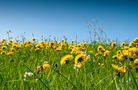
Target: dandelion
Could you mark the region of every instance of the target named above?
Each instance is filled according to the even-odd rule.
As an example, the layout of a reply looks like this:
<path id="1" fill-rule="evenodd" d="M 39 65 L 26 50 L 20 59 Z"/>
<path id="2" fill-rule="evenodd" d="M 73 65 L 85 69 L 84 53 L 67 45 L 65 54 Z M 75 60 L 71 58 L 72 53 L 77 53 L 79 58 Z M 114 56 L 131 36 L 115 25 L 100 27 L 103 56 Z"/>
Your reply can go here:
<path id="1" fill-rule="evenodd" d="M 126 73 L 126 67 L 119 67 L 117 71 L 119 73 Z"/>
<path id="2" fill-rule="evenodd" d="M 103 55 L 101 54 L 103 53 L 99 52 L 95 54 L 95 58 L 96 57 L 100 55 Z"/>
<path id="3" fill-rule="evenodd" d="M 12 45 L 13 48 L 18 49 L 21 47 L 19 44 L 15 43 Z"/>
<path id="4" fill-rule="evenodd" d="M 112 58 L 116 60 L 117 59 L 117 55 L 114 55 Z"/>
<path id="5" fill-rule="evenodd" d="M 129 47 L 134 47 L 135 45 L 135 43 L 134 42 L 130 42 L 129 45 Z"/>
<path id="6" fill-rule="evenodd" d="M 37 66 L 37 73 L 40 73 L 43 69 L 43 67 L 41 66 Z"/>
<path id="7" fill-rule="evenodd" d="M 117 55 L 117 59 L 120 61 L 124 61 L 123 55 L 121 54 L 119 55 Z"/>
<path id="8" fill-rule="evenodd" d="M 3 51 L 0 47 L 0 52 L 2 52 Z"/>
<path id="9" fill-rule="evenodd" d="M 40 48 L 36 48 L 33 50 L 38 51 L 40 50 Z"/>
<path id="10" fill-rule="evenodd" d="M 11 47 L 13 48 L 10 48 L 10 51 L 13 51 L 11 52 L 15 51 L 15 48 Z"/>
<path id="11" fill-rule="evenodd" d="M 72 47 L 72 49 L 71 53 L 74 54 L 78 55 L 79 54 L 82 52 L 81 47 L 77 46 L 73 46 L 75 47 Z"/>
<path id="12" fill-rule="evenodd" d="M 60 64 L 62 65 L 68 63 L 69 61 L 73 59 L 73 55 L 65 55 L 65 56 L 61 58 Z"/>
<path id="13" fill-rule="evenodd" d="M 47 61 L 44 61 L 42 64 L 37 66 L 37 73 L 39 73 L 43 71 L 48 71 L 50 67 L 50 66 Z"/>
<path id="14" fill-rule="evenodd" d="M 113 42 L 110 44 L 111 48 L 115 47 L 116 43 L 117 42 Z"/>
<path id="15" fill-rule="evenodd" d="M 103 56 L 106 58 L 108 57 L 110 52 L 107 50 L 105 51 Z"/>
<path id="16" fill-rule="evenodd" d="M 8 47 L 6 46 L 5 46 L 0 47 L 4 50 Z"/>
<path id="17" fill-rule="evenodd" d="M 131 58 L 135 59 L 136 58 L 138 54 L 137 49 L 136 47 L 131 47 L 133 48 L 129 48 L 128 52 L 129 51 L 128 57 Z"/>
<path id="18" fill-rule="evenodd" d="M 122 56 L 126 59 L 128 57 L 129 53 L 129 51 L 127 50 L 122 50 Z"/>
<path id="19" fill-rule="evenodd" d="M 50 68 L 50 65 L 47 63 L 46 63 L 42 65 L 43 70 L 47 70 L 46 71 Z"/>
<path id="20" fill-rule="evenodd" d="M 14 52 L 10 51 L 5 54 L 8 56 L 12 56 L 14 54 L 12 53 Z"/>
<path id="21" fill-rule="evenodd" d="M 126 67 L 119 67 L 118 65 L 114 64 L 112 64 L 112 66 L 115 70 L 117 74 L 122 73 L 126 73 Z"/>
<path id="22" fill-rule="evenodd" d="M 122 46 L 126 46 L 127 45 L 126 42 L 122 42 L 121 45 Z"/>
<path id="23" fill-rule="evenodd" d="M 122 54 L 121 50 L 118 50 L 117 53 L 117 55 L 121 55 Z"/>
<path id="24" fill-rule="evenodd" d="M 58 46 L 56 49 L 56 51 L 61 51 L 62 50 L 62 46 Z"/>
<path id="25" fill-rule="evenodd" d="M 99 45 L 97 49 L 97 51 L 102 53 L 106 51 L 105 50 L 103 46 Z"/>
<path id="26" fill-rule="evenodd" d="M 2 56 L 3 55 L 7 53 L 4 51 L 1 52 Z"/>
<path id="27" fill-rule="evenodd" d="M 135 59 L 134 62 L 135 65 L 138 65 L 138 59 Z"/>
<path id="28" fill-rule="evenodd" d="M 129 64 L 132 66 L 130 66 L 132 70 L 137 72 L 138 59 L 135 59 L 134 61 Z"/>
<path id="29" fill-rule="evenodd" d="M 75 64 L 81 64 L 87 61 L 88 59 L 88 57 L 84 54 L 80 54 L 76 56 L 75 59 Z"/>
<path id="30" fill-rule="evenodd" d="M 54 48 L 55 44 L 54 42 L 50 42 L 49 45 L 50 48 Z"/>
<path id="31" fill-rule="evenodd" d="M 29 40 L 25 42 L 24 45 L 26 47 L 32 46 L 31 45 L 31 44 L 30 40 Z"/>
<path id="32" fill-rule="evenodd" d="M 6 41 L 6 39 L 4 38 L 0 41 L 3 43 L 7 42 Z"/>
<path id="33" fill-rule="evenodd" d="M 138 43 L 138 37 L 133 40 L 135 41 L 133 42 Z"/>

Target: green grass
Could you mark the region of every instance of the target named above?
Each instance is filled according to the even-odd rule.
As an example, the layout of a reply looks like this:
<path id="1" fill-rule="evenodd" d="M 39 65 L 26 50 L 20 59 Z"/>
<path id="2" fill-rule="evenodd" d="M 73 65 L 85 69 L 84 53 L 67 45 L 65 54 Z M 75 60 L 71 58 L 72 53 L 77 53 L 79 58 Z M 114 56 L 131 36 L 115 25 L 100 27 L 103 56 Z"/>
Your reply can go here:
<path id="1" fill-rule="evenodd" d="M 126 70 L 128 71 L 124 74 L 117 75 L 115 71 L 112 67 L 111 64 L 116 63 L 121 63 L 112 59 L 112 56 L 116 54 L 117 50 L 119 50 L 120 46 L 118 45 L 114 48 L 110 50 L 110 54 L 106 59 L 102 56 L 95 57 L 95 54 L 98 46 L 103 44 L 108 50 L 107 44 L 101 43 L 96 42 L 94 47 L 93 43 L 88 43 L 86 44 L 87 48 L 86 50 L 86 54 L 90 55 L 90 57 L 88 61 L 83 64 L 81 68 L 77 70 L 73 68 L 74 64 L 74 63 L 73 59 L 70 63 L 64 65 L 60 65 L 60 63 L 61 57 L 67 54 L 70 54 L 70 50 L 66 48 L 64 50 L 60 51 L 55 51 L 54 49 L 50 48 L 44 50 L 40 50 L 36 51 L 30 47 L 23 47 L 15 51 L 13 55 L 12 56 L 8 56 L 1 54 L 0 57 L 0 90 L 50 90 L 48 89 L 55 90 L 137 90 L 138 88 L 138 79 L 136 79 L 137 73 L 138 72 L 133 72 L 130 70 Z M 47 71 L 42 71 L 39 75 L 36 71 L 37 66 L 43 62 L 47 60 L 50 65 L 50 69 Z M 32 72 L 34 76 L 28 77 L 24 82 L 24 73 L 26 72 Z M 94 53 L 92 54 L 88 53 L 91 49 Z"/>

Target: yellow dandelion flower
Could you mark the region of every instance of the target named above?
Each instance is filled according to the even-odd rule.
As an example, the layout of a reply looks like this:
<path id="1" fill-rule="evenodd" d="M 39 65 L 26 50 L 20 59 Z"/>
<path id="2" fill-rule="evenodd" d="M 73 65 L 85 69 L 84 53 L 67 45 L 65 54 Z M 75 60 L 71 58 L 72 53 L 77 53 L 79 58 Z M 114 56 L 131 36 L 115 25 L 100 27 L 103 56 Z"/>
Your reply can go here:
<path id="1" fill-rule="evenodd" d="M 117 42 L 113 42 L 109 45 L 112 47 L 115 47 L 116 43 Z"/>
<path id="2" fill-rule="evenodd" d="M 11 47 L 13 48 L 10 48 L 10 51 L 13 51 L 11 52 L 15 51 L 15 48 Z"/>
<path id="3" fill-rule="evenodd" d="M 56 51 L 61 51 L 62 50 L 62 46 L 58 46 L 56 49 Z"/>
<path id="4" fill-rule="evenodd" d="M 13 42 L 11 39 L 8 43 L 9 47 L 10 46 L 14 43 Z"/>
<path id="5" fill-rule="evenodd" d="M 12 46 L 13 48 L 18 49 L 21 47 L 19 44 L 14 43 Z"/>
<path id="6" fill-rule="evenodd" d="M 137 50 L 138 48 L 134 47 L 130 48 L 129 47 L 129 52 L 131 52 L 135 54 L 137 53 Z"/>
<path id="7" fill-rule="evenodd" d="M 3 51 L 0 47 L 0 52 L 2 52 Z"/>
<path id="8" fill-rule="evenodd" d="M 28 41 L 24 42 L 24 44 L 30 44 L 31 43 L 29 39 Z"/>
<path id="9" fill-rule="evenodd" d="M 82 52 L 81 47 L 76 46 L 75 45 L 72 49 L 71 53 L 74 54 L 78 55 L 79 54 Z"/>
<path id="10" fill-rule="evenodd" d="M 95 57 L 103 55 L 102 54 L 102 52 L 97 52 L 95 55 Z"/>
<path id="11" fill-rule="evenodd" d="M 0 41 L 3 43 L 7 42 L 6 41 L 6 39 L 4 38 Z"/>
<path id="12" fill-rule="evenodd" d="M 38 67 L 37 65 L 37 73 L 40 73 L 43 69 L 43 67 L 39 65 Z"/>
<path id="13" fill-rule="evenodd" d="M 137 48 L 135 47 L 131 47 L 133 48 L 129 48 L 129 56 L 128 54 L 129 58 L 136 58 L 138 54 Z"/>
<path id="14" fill-rule="evenodd" d="M 10 39 L 9 43 L 13 43 L 12 39 L 11 41 Z"/>
<path id="15" fill-rule="evenodd" d="M 74 49 L 73 48 L 73 45 L 69 45 L 68 48 L 70 50 Z"/>
<path id="16" fill-rule="evenodd" d="M 5 54 L 8 56 L 12 56 L 14 54 L 12 53 L 14 52 L 10 51 Z"/>
<path id="17" fill-rule="evenodd" d="M 117 59 L 117 55 L 115 55 L 111 58 L 116 59 Z"/>
<path id="18" fill-rule="evenodd" d="M 128 50 L 129 48 L 129 46 L 124 46 L 123 49 Z"/>
<path id="19" fill-rule="evenodd" d="M 138 43 L 138 38 L 137 36 L 134 40 L 135 43 Z"/>
<path id="20" fill-rule="evenodd" d="M 114 68 L 117 73 L 126 73 L 126 67 L 119 67 L 119 66 L 115 64 L 111 64 L 113 68 Z"/>
<path id="21" fill-rule="evenodd" d="M 103 46 L 99 45 L 97 49 L 98 52 L 103 52 L 101 53 L 105 52 L 105 50 Z"/>
<path id="22" fill-rule="evenodd" d="M 31 46 L 31 44 L 26 44 L 25 47 L 27 47 Z"/>
<path id="23" fill-rule="evenodd" d="M 119 73 L 126 73 L 126 68 L 124 67 L 119 67 L 117 71 Z"/>
<path id="24" fill-rule="evenodd" d="M 3 50 L 7 48 L 7 46 L 3 46 L 1 47 Z"/>
<path id="25" fill-rule="evenodd" d="M 55 44 L 54 42 L 50 42 L 49 45 L 50 48 L 54 48 Z"/>
<path id="26" fill-rule="evenodd" d="M 130 42 L 129 45 L 129 47 L 134 47 L 135 46 L 134 42 Z"/>
<path id="27" fill-rule="evenodd" d="M 108 57 L 110 52 L 107 50 L 106 50 L 103 55 L 104 57 Z"/>
<path id="28" fill-rule="evenodd" d="M 38 51 L 40 50 L 40 48 L 36 48 L 33 50 Z"/>
<path id="29" fill-rule="evenodd" d="M 1 52 L 2 56 L 3 55 L 7 53 L 4 51 Z"/>
<path id="30" fill-rule="evenodd" d="M 122 55 L 122 54 L 121 50 L 118 50 L 117 53 L 117 55 Z"/>
<path id="31" fill-rule="evenodd" d="M 123 47 L 127 45 L 125 42 L 122 42 L 121 45 L 121 47 Z"/>
<path id="32" fill-rule="evenodd" d="M 114 69 L 118 69 L 119 68 L 118 65 L 114 64 L 111 64 Z"/>
<path id="33" fill-rule="evenodd" d="M 125 58 L 127 58 L 129 54 L 129 51 L 127 50 L 122 50 L 122 56 Z"/>
<path id="34" fill-rule="evenodd" d="M 134 62 L 135 65 L 138 65 L 138 59 L 135 59 Z"/>
<path id="35" fill-rule="evenodd" d="M 124 59 L 122 54 L 118 55 L 117 54 L 117 59 L 120 61 L 124 61 L 126 59 Z"/>
<path id="36" fill-rule="evenodd" d="M 73 59 L 73 55 L 65 55 L 65 56 L 61 58 L 60 64 L 62 65 L 68 63 L 69 61 Z"/>
<path id="37" fill-rule="evenodd" d="M 44 71 L 45 69 L 47 71 L 50 67 L 51 66 L 47 63 L 44 63 L 42 66 Z"/>
<path id="38" fill-rule="evenodd" d="M 75 64 L 82 64 L 88 60 L 88 57 L 84 54 L 80 54 L 76 56 L 75 59 Z"/>

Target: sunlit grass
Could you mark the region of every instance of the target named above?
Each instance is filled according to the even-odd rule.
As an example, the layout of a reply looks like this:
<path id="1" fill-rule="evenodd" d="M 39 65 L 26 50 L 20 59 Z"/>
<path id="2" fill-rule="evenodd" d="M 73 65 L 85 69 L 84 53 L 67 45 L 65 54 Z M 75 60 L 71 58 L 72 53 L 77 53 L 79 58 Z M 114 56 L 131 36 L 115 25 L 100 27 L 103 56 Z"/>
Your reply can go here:
<path id="1" fill-rule="evenodd" d="M 133 42 L 127 43 L 123 42 L 123 43 L 112 42 L 106 43 L 94 41 L 90 42 L 91 43 L 85 42 L 81 42 L 77 43 L 73 40 L 69 42 L 69 41 L 65 40 L 57 41 L 52 40 L 48 41 L 37 41 L 34 37 L 30 40 L 22 41 L 15 41 L 11 39 L 1 39 L 0 44 L 0 89 L 3 90 L 31 90 L 29 89 L 36 90 L 44 90 L 48 89 L 57 90 L 94 90 L 130 90 L 134 90 L 138 89 L 138 59 L 138 38 L 135 38 Z"/>

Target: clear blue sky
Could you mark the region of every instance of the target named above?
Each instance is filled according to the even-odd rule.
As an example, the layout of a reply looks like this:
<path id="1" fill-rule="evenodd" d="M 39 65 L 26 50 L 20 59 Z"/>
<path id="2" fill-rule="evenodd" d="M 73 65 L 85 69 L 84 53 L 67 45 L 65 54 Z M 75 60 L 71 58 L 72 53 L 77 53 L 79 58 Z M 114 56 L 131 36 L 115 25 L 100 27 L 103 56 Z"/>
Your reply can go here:
<path id="1" fill-rule="evenodd" d="M 108 38 L 116 40 L 117 39 L 121 41 L 126 39 L 133 40 L 133 38 L 138 37 L 138 2 L 133 0 L 0 0 L 0 38 L 6 37 L 5 31 L 11 30 L 12 32 L 12 36 L 14 37 L 22 35 L 25 31 L 25 37 L 30 38 L 32 37 L 32 32 L 36 38 L 40 39 L 42 35 L 46 38 L 50 35 L 57 38 L 57 39 L 61 39 L 64 35 L 65 36 L 70 40 L 75 38 L 77 34 L 78 41 L 79 40 L 90 40 L 90 37 L 89 32 L 90 30 L 87 25 L 88 20 L 92 24 L 96 24 L 96 28 L 98 31 L 101 27 L 106 33 L 108 37 Z"/>

